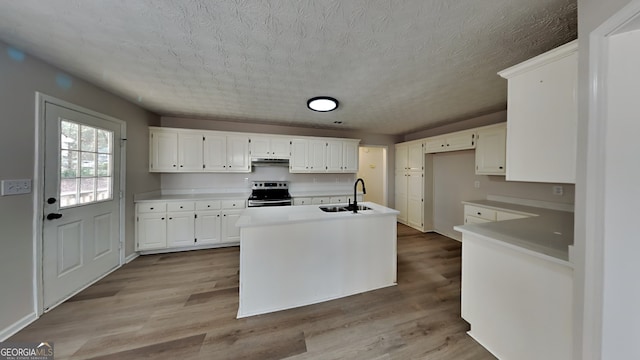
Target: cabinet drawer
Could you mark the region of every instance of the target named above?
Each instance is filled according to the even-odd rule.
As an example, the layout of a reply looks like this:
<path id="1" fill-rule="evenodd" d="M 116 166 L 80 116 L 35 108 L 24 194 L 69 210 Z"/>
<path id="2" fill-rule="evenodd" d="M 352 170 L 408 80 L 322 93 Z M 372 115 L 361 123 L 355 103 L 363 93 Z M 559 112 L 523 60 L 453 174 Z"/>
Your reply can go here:
<path id="1" fill-rule="evenodd" d="M 245 202 L 246 204 L 245 200 L 222 200 L 221 203 L 223 209 L 239 209 L 244 208 L 246 207 Z"/>
<path id="2" fill-rule="evenodd" d="M 493 221 L 481 218 L 474 216 L 469 215 L 465 216 L 465 224 L 477 224 L 491 222 Z"/>
<path id="3" fill-rule="evenodd" d="M 338 204 L 347 203 L 347 197 L 345 196 L 338 196 L 336 197 L 332 197 L 330 198 L 330 202 L 333 204 Z"/>
<path id="4" fill-rule="evenodd" d="M 194 202 L 190 201 L 186 202 L 171 202 L 167 204 L 167 211 L 173 212 L 178 211 L 192 211 L 195 209 Z"/>
<path id="5" fill-rule="evenodd" d="M 312 204 L 317 205 L 328 204 L 331 202 L 331 198 L 329 197 L 316 197 L 312 198 Z"/>
<path id="6" fill-rule="evenodd" d="M 496 217 L 496 212 L 497 211 L 481 207 L 470 205 L 465 205 L 465 216 L 472 216 L 477 217 L 491 221 L 496 221 L 497 215 Z"/>
<path id="7" fill-rule="evenodd" d="M 195 204 L 195 209 L 198 210 L 217 210 L 221 209 L 221 201 L 219 200 L 207 200 L 205 201 L 197 201 Z"/>
<path id="8" fill-rule="evenodd" d="M 150 203 L 138 203 L 137 206 L 137 212 L 140 213 L 152 213 L 165 212 L 166 210 L 166 206 L 167 204 L 163 202 L 152 202 Z"/>
<path id="9" fill-rule="evenodd" d="M 303 198 L 294 198 L 294 205 L 311 205 L 312 203 L 312 199 L 310 198 L 305 197 Z"/>

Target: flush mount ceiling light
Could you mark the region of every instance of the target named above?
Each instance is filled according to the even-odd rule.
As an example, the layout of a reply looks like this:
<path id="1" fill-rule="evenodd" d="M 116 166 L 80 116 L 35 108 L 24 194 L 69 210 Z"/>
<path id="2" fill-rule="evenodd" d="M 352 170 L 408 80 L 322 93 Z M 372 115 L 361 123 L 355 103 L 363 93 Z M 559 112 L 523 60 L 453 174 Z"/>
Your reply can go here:
<path id="1" fill-rule="evenodd" d="M 335 98 L 324 96 L 315 97 L 308 100 L 307 103 L 308 108 L 314 111 L 321 112 L 327 112 L 335 110 L 338 106 L 338 102 Z"/>

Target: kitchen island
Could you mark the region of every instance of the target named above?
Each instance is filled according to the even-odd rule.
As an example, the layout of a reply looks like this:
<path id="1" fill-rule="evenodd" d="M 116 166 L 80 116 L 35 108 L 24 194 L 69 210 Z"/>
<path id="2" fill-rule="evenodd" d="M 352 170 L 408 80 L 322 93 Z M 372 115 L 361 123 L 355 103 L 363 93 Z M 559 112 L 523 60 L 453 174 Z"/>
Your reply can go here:
<path id="1" fill-rule="evenodd" d="M 350 211 L 323 212 L 318 205 L 249 208 L 244 210 L 236 224 L 240 229 L 240 293 L 238 318 L 261 314 L 313 304 L 385 287 L 396 285 L 396 241 L 396 219 L 398 211 L 374 203 L 366 202 L 360 204 L 370 209 L 354 213 Z"/>

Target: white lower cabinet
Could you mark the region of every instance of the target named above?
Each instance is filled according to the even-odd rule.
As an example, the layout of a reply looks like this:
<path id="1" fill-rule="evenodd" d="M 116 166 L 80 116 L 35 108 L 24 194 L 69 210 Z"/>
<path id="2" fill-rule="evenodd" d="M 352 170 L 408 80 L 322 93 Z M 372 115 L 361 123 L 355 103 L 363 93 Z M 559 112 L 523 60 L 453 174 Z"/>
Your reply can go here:
<path id="1" fill-rule="evenodd" d="M 464 206 L 464 224 L 476 224 L 489 222 L 510 220 L 514 219 L 525 218 L 531 216 L 524 214 L 501 209 L 501 210 L 480 206 L 476 204 L 472 205 L 466 203 Z"/>
<path id="2" fill-rule="evenodd" d="M 235 225 L 239 218 L 242 210 L 223 210 L 222 213 L 221 239 L 221 243 L 240 242 L 240 228 L 235 226 Z"/>
<path id="3" fill-rule="evenodd" d="M 217 200 L 208 200 L 206 201 L 197 201 L 195 204 L 196 209 L 195 218 L 195 232 L 194 236 L 196 245 L 204 245 L 220 243 L 221 241 L 221 201 Z"/>
<path id="4" fill-rule="evenodd" d="M 185 250 L 191 247 L 199 249 L 203 246 L 239 242 L 239 229 L 235 225 L 242 211 L 246 207 L 245 200 L 204 200 L 202 201 L 178 201 L 174 202 L 156 201 L 143 202 L 136 205 L 136 251 L 142 251 L 176 249 Z"/>
<path id="5" fill-rule="evenodd" d="M 328 196 L 312 197 L 295 197 L 293 200 L 293 205 L 312 205 L 335 204 L 340 204 L 353 203 L 353 195 L 332 194 Z M 363 201 L 363 195 L 358 193 L 357 198 L 358 203 Z"/>
<path id="6" fill-rule="evenodd" d="M 186 212 L 177 212 L 167 213 L 167 223 L 166 227 L 167 239 L 167 248 L 175 247 L 190 246 L 194 244 L 194 217 L 195 215 L 193 211 L 188 211 Z"/>
<path id="7" fill-rule="evenodd" d="M 153 249 L 166 248 L 167 244 L 166 221 L 166 213 L 139 213 L 137 216 L 137 220 L 136 224 L 137 228 L 136 235 L 137 238 L 136 245 L 137 250 L 148 250 Z"/>
<path id="8" fill-rule="evenodd" d="M 314 205 L 318 205 L 327 204 L 331 203 L 331 198 L 329 197 L 315 197 L 313 198 L 312 199 L 312 204 Z"/>

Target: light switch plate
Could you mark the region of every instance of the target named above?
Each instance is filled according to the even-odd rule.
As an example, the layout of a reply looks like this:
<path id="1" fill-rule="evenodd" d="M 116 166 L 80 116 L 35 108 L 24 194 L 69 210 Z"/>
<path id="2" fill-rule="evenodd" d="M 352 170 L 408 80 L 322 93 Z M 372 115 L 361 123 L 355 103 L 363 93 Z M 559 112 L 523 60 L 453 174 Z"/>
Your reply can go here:
<path id="1" fill-rule="evenodd" d="M 31 179 L 20 179 L 16 180 L 1 180 L 1 195 L 4 196 L 13 195 L 26 194 L 31 193 L 32 182 Z"/>

